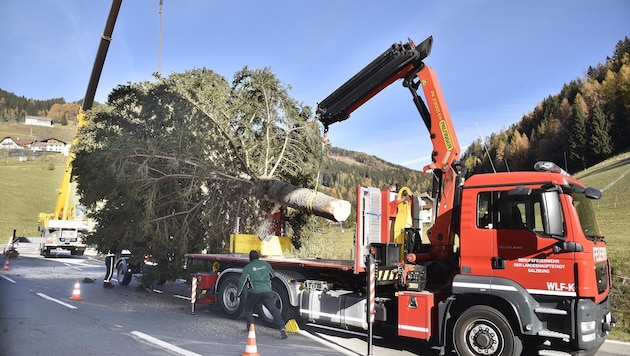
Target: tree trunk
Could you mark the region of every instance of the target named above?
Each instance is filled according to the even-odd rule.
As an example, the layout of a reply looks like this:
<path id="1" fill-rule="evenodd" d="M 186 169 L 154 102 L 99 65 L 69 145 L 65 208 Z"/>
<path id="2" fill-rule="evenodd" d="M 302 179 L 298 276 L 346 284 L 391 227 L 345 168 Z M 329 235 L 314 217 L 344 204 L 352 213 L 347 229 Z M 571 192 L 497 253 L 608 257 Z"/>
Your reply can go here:
<path id="1" fill-rule="evenodd" d="M 252 186 L 249 193 L 262 199 L 328 219 L 337 222 L 345 221 L 350 214 L 351 208 L 350 202 L 338 199 L 310 189 L 299 187 L 274 179 L 259 179 L 256 181 L 252 181 Z"/>

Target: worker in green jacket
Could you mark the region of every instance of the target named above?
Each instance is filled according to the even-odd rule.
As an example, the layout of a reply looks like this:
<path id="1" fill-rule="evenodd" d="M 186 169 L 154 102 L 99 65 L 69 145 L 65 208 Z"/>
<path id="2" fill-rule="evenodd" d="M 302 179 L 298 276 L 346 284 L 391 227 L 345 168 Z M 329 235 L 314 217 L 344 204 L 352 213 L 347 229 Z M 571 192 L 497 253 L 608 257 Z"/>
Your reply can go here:
<path id="1" fill-rule="evenodd" d="M 275 273 L 270 265 L 266 262 L 259 260 L 259 253 L 255 250 L 251 250 L 249 254 L 250 263 L 243 268 L 238 287 L 238 295 L 240 296 L 246 284 L 249 288 L 248 295 L 244 305 L 245 316 L 247 323 L 247 331 L 253 322 L 253 312 L 255 307 L 262 303 L 272 314 L 275 326 L 280 330 L 280 337 L 283 339 L 287 338 L 287 333 L 285 328 L 285 324 L 275 304 L 271 284 L 271 279 L 275 277 Z"/>

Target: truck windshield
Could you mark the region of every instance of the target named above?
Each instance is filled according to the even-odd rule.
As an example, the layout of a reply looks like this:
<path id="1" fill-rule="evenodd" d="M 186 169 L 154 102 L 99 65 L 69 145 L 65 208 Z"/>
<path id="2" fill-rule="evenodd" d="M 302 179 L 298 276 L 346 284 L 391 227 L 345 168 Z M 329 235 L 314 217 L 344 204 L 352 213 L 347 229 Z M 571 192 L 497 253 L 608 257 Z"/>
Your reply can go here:
<path id="1" fill-rule="evenodd" d="M 582 229 L 584 234 L 588 239 L 592 240 L 596 240 L 602 238 L 599 228 L 590 199 L 587 198 L 584 194 L 580 193 L 572 193 L 570 194 L 573 199 L 573 204 L 577 211 Z"/>
<path id="2" fill-rule="evenodd" d="M 61 237 L 75 237 L 75 230 L 62 229 L 61 233 Z"/>

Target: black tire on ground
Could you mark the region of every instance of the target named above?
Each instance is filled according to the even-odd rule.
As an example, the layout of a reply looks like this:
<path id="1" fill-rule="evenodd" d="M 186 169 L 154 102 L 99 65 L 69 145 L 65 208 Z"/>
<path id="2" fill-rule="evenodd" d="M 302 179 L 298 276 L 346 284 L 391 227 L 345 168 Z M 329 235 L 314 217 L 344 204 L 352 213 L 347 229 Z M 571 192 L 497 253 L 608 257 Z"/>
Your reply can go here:
<path id="1" fill-rule="evenodd" d="M 132 278 L 132 274 L 128 267 L 127 262 L 124 258 L 118 262 L 118 263 L 116 267 L 118 283 L 123 286 L 125 286 L 129 284 Z"/>
<path id="2" fill-rule="evenodd" d="M 220 280 L 220 283 L 218 291 L 218 302 L 226 316 L 233 319 L 240 317 L 243 311 L 243 307 L 245 298 L 238 297 L 238 288 L 239 276 L 235 275 L 228 275 Z M 243 294 L 247 293 L 243 290 Z M 244 294 L 243 297 L 247 297 Z"/>
<path id="3" fill-rule="evenodd" d="M 453 330 L 453 343 L 458 355 L 465 356 L 483 355 L 494 356 L 517 356 L 521 354 L 523 347 L 521 338 L 515 334 L 506 317 L 500 313 L 497 309 L 483 305 L 476 305 L 463 312 L 456 321 Z"/>
<path id="4" fill-rule="evenodd" d="M 297 312 L 297 308 L 292 306 L 289 301 L 288 291 L 283 283 L 276 279 L 272 279 L 272 292 L 273 290 L 275 304 L 285 322 L 296 317 Z M 273 319 L 271 314 L 263 305 L 259 305 L 256 312 L 263 323 L 269 326 L 273 326 Z"/>

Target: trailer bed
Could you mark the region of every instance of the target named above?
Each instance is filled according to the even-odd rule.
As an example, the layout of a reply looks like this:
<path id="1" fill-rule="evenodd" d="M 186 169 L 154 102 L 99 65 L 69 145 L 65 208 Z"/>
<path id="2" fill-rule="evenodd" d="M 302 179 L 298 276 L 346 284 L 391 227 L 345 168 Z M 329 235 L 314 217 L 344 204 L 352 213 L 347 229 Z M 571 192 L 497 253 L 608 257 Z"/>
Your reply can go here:
<path id="1" fill-rule="evenodd" d="M 295 269 L 300 268 L 323 269 L 328 270 L 351 271 L 353 268 L 354 261 L 350 260 L 325 259 L 315 258 L 302 258 L 264 257 L 260 259 L 266 261 L 275 268 Z M 186 254 L 187 260 L 209 261 L 223 263 L 244 265 L 250 262 L 247 254 L 232 254 Z"/>

